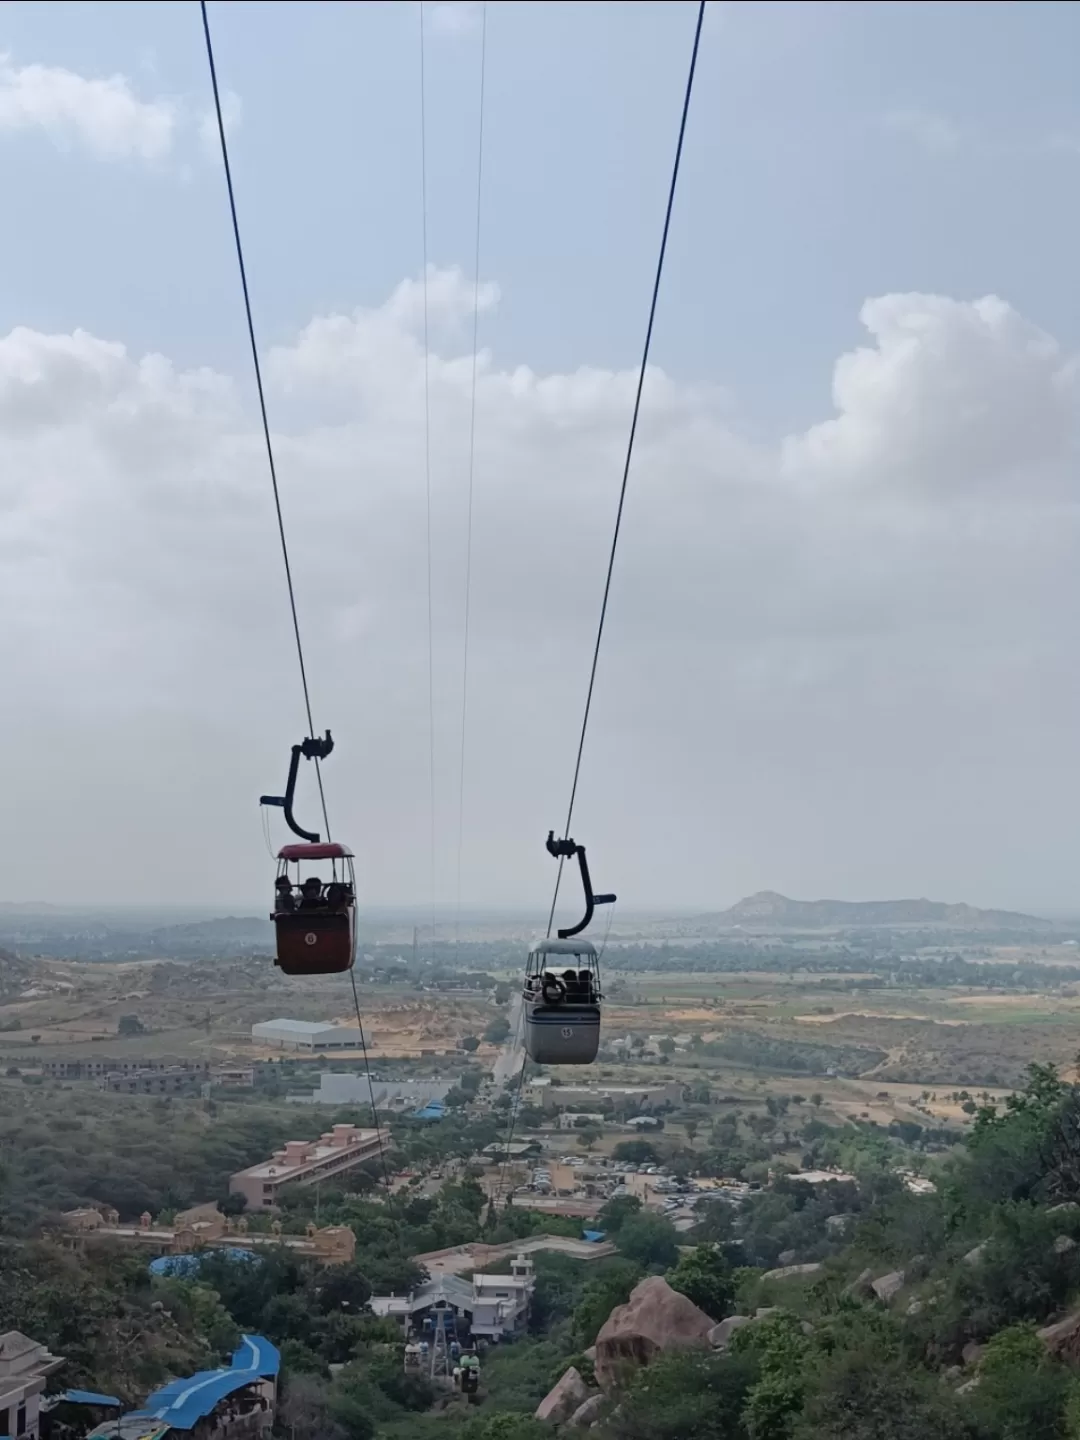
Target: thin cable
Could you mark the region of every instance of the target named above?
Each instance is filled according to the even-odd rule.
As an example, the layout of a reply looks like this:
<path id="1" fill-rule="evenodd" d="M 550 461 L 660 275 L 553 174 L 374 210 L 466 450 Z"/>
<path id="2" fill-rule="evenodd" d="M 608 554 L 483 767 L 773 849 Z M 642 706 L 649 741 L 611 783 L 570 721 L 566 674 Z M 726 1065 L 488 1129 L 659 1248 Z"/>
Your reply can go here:
<path id="1" fill-rule="evenodd" d="M 395 1222 L 399 1250 L 404 1252 L 400 1222 L 392 1209 L 392 1191 L 383 1138 L 383 1133 L 375 1101 L 372 1076 L 362 1020 L 354 969 L 349 971 L 361 1048 L 368 1085 L 370 1106 L 378 1139 L 380 1160 L 383 1174 L 386 1198 L 387 1212 Z"/>
<path id="2" fill-rule="evenodd" d="M 639 373 L 606 577 L 568 808 L 564 837 L 569 837 L 594 690 L 601 644 L 605 624 L 616 553 L 618 544 L 648 362 L 678 178 L 707 0 L 700 1 L 668 195 L 659 254 L 652 291 L 648 322 Z M 564 862 L 561 858 L 556 877 L 547 933 L 550 937 Z"/>
<path id="3" fill-rule="evenodd" d="M 455 929 L 455 947 L 460 943 L 462 859 L 463 852 L 469 646 L 472 557 L 476 416 L 480 264 L 484 121 L 487 4 L 484 0 L 481 14 L 480 77 L 475 242 L 474 253 L 474 298 L 470 416 L 464 618 L 461 726 L 461 744 L 460 749 Z"/>
<path id="4" fill-rule="evenodd" d="M 435 933 L 435 864 L 436 842 L 435 803 L 435 742 L 433 652 L 432 530 L 431 443 L 429 338 L 427 170 L 426 140 L 425 17 L 424 0 L 419 5 L 420 37 L 420 101 L 423 282 L 424 394 L 427 597 L 428 651 L 430 834 L 429 871 L 433 954 Z"/>
<path id="5" fill-rule="evenodd" d="M 489 1222 L 493 1222 L 496 1208 L 502 1197 L 511 1160 L 510 1151 L 516 1126 L 528 1056 L 523 1047 L 521 1062 L 514 1093 L 507 1135 L 504 1145 L 503 1157 L 495 1192 L 489 1205 Z M 518 1022 L 515 1031 L 514 1049 L 516 1049 L 520 1039 L 524 1014 L 524 1001 L 519 1008 Z"/>
<path id="6" fill-rule="evenodd" d="M 248 334 L 255 375 L 261 420 L 270 473 L 281 548 L 287 583 L 291 615 L 299 666 L 309 734 L 315 736 L 308 679 L 299 623 L 295 593 L 266 403 L 233 183 L 206 0 L 200 0 L 201 13 L 223 164 L 227 187 L 234 240 L 242 288 Z M 327 840 L 331 837 L 321 772 L 317 757 L 315 763 L 320 798 Z"/>

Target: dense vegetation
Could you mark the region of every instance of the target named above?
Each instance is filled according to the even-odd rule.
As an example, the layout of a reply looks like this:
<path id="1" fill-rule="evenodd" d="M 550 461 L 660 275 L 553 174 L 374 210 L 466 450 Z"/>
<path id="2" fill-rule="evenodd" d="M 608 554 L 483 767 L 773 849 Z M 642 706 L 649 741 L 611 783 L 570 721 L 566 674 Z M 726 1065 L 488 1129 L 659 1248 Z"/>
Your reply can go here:
<path id="1" fill-rule="evenodd" d="M 424 1379 L 404 1373 L 398 1333 L 364 1312 L 370 1294 L 405 1290 L 419 1278 L 409 1255 L 476 1239 L 511 1240 L 560 1223 L 516 1209 L 491 1218 L 481 1189 L 463 1172 L 432 1197 L 402 1196 L 391 1205 L 356 1192 L 377 1186 L 374 1174 L 346 1193 L 323 1190 L 320 1219 L 352 1226 L 358 1242 L 354 1264 L 325 1272 L 272 1247 L 253 1265 L 208 1255 L 195 1278 L 150 1281 L 143 1258 L 91 1251 L 81 1257 L 27 1234 L 67 1197 L 110 1199 L 129 1214 L 149 1191 L 177 1202 L 217 1194 L 228 1171 L 282 1138 L 280 1110 L 249 1103 L 210 1113 L 204 1104 L 134 1100 L 8 1084 L 1 1128 L 5 1166 L 0 1210 L 9 1239 L 0 1241 L 0 1326 L 24 1329 L 69 1358 L 68 1383 L 93 1383 L 136 1401 L 169 1373 L 186 1373 L 228 1352 L 242 1329 L 258 1330 L 281 1345 L 285 1366 L 282 1423 L 295 1440 L 418 1440 L 449 1424 L 458 1440 L 531 1440 L 550 1432 L 530 1417 L 538 1402 L 570 1363 L 591 1376 L 585 1352 L 611 1311 L 646 1273 L 661 1273 L 713 1319 L 772 1311 L 735 1331 L 727 1351 L 669 1354 L 637 1374 L 602 1424 L 607 1440 L 1080 1440 L 1080 1319 L 1044 1339 L 1037 1332 L 1080 1301 L 1080 1088 L 1035 1065 L 1024 1088 L 997 1109 L 979 1096 L 967 1144 L 935 1152 L 917 1124 L 904 1133 L 822 1123 L 812 1098 L 800 1098 L 798 1125 L 779 1096 L 754 1128 L 729 1112 L 711 1116 L 696 1168 L 707 1168 L 714 1149 L 730 1164 L 735 1151 L 788 1126 L 800 1133 L 807 1164 L 840 1163 L 856 1181 L 810 1186 L 796 1171 L 776 1179 L 738 1208 L 720 1200 L 703 1208 L 690 1251 L 668 1222 L 628 1196 L 609 1202 L 599 1220 L 618 1254 L 590 1265 L 559 1254 L 539 1254 L 531 1337 L 487 1355 L 481 1405 L 443 1404 Z M 464 1154 L 495 1125 L 458 1117 L 437 1128 L 403 1127 L 402 1154 Z M 284 1196 L 286 1231 L 311 1218 L 311 1192 Z M 912 1194 L 898 1166 L 929 1165 L 934 1192 Z M 770 1268 L 816 1262 L 813 1273 L 771 1278 Z M 289 1128 L 327 1118 L 289 1113 Z M 880 1300 L 869 1283 L 892 1273 Z M 682 1146 L 663 1137 L 624 1144 Z"/>

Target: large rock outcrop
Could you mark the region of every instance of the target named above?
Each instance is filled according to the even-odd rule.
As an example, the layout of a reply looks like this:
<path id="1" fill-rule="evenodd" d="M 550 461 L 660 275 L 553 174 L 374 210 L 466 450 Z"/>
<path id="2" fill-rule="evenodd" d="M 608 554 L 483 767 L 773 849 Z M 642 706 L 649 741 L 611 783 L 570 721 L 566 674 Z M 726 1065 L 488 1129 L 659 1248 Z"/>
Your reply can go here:
<path id="1" fill-rule="evenodd" d="M 608 1402 L 603 1394 L 596 1394 L 589 1397 L 569 1418 L 568 1425 L 574 1428 L 592 1428 L 599 1420 Z"/>
<path id="2" fill-rule="evenodd" d="M 578 1410 L 590 1396 L 589 1388 L 576 1368 L 570 1367 L 541 1402 L 535 1413 L 537 1419 L 558 1422 L 566 1420 Z"/>
<path id="3" fill-rule="evenodd" d="M 1038 1335 L 1044 1342 L 1050 1352 L 1058 1358 L 1073 1364 L 1080 1363 L 1080 1310 L 1074 1310 L 1059 1321 L 1039 1330 Z"/>
<path id="4" fill-rule="evenodd" d="M 607 1392 L 629 1368 L 647 1364 L 658 1354 L 671 1349 L 709 1346 L 709 1335 L 715 1322 L 686 1297 L 672 1289 L 662 1277 L 648 1277 L 634 1288 L 627 1303 L 614 1310 L 600 1331 L 596 1343 L 595 1371 L 598 1384 Z"/>

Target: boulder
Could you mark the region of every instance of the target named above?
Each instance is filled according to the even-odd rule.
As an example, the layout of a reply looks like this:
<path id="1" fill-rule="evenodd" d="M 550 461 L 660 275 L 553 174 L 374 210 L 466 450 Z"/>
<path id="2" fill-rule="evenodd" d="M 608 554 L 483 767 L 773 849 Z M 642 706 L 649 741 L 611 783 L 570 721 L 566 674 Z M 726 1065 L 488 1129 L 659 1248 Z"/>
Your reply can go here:
<path id="1" fill-rule="evenodd" d="M 594 1345 L 589 1347 L 582 1352 L 584 1358 L 591 1362 L 595 1362 L 596 1354 L 596 1347 Z"/>
<path id="2" fill-rule="evenodd" d="M 1080 1310 L 1074 1310 L 1061 1320 L 1038 1331 L 1039 1338 L 1043 1340 L 1050 1352 L 1061 1359 L 1075 1364 L 1080 1362 Z"/>
<path id="3" fill-rule="evenodd" d="M 788 1266 L 795 1262 L 797 1257 L 797 1251 L 794 1249 L 790 1249 L 780 1252 L 777 1258 L 779 1266 Z"/>
<path id="4" fill-rule="evenodd" d="M 1074 1211 L 1080 1209 L 1080 1202 L 1070 1200 L 1061 1202 L 1049 1207 L 1047 1213 L 1051 1214 L 1070 1211 Z"/>
<path id="5" fill-rule="evenodd" d="M 922 1313 L 924 1306 L 923 1302 L 917 1298 L 913 1298 L 906 1308 L 905 1314 L 909 1317 L 914 1317 Z"/>
<path id="6" fill-rule="evenodd" d="M 961 1357 L 964 1365 L 968 1367 L 973 1366 L 978 1364 L 983 1354 L 984 1347 L 976 1341 L 969 1341 L 964 1346 L 961 1352 Z"/>
<path id="7" fill-rule="evenodd" d="M 581 1404 L 570 1417 L 567 1423 L 570 1427 L 581 1428 L 589 1428 L 598 1420 L 606 1402 L 606 1397 L 602 1393 L 592 1395 Z"/>
<path id="8" fill-rule="evenodd" d="M 988 1241 L 983 1241 L 963 1256 L 963 1262 L 969 1265 L 975 1266 L 980 1263 L 985 1253 L 989 1243 Z"/>
<path id="9" fill-rule="evenodd" d="M 963 1395 L 971 1393 L 978 1388 L 980 1381 L 980 1377 L 976 1375 L 958 1386 L 956 1390 L 956 1395 Z"/>
<path id="10" fill-rule="evenodd" d="M 714 1349 L 723 1350 L 727 1349 L 736 1330 L 751 1322 L 751 1317 L 740 1315 L 732 1315 L 715 1325 L 709 1333 L 708 1338 L 710 1343 Z"/>
<path id="11" fill-rule="evenodd" d="M 877 1299 L 883 1304 L 889 1304 L 904 1285 L 905 1276 L 904 1271 L 894 1271 L 873 1280 L 870 1287 Z"/>
<path id="12" fill-rule="evenodd" d="M 815 1274 L 823 1270 L 824 1266 L 821 1262 L 811 1262 L 813 1263 L 785 1265 L 765 1272 L 761 1279 L 768 1281 L 776 1281 L 801 1276 Z"/>
<path id="13" fill-rule="evenodd" d="M 558 1422 L 564 1421 L 577 1411 L 590 1396 L 589 1388 L 576 1368 L 570 1367 L 538 1406 L 535 1415 L 537 1419 Z"/>
<path id="14" fill-rule="evenodd" d="M 1063 1234 L 1057 1236 L 1053 1244 L 1053 1252 L 1058 1255 L 1062 1255 L 1067 1253 L 1076 1247 L 1077 1243 L 1072 1237 Z"/>
<path id="15" fill-rule="evenodd" d="M 844 1295 L 849 1298 L 866 1299 L 872 1294 L 873 1274 L 871 1269 L 866 1268 L 851 1282 L 844 1289 Z"/>
<path id="16" fill-rule="evenodd" d="M 715 1322 L 686 1297 L 672 1289 L 663 1278 L 654 1276 L 644 1280 L 635 1287 L 625 1305 L 616 1307 L 598 1334 L 596 1344 L 595 1370 L 597 1382 L 604 1391 L 609 1390 L 627 1367 L 647 1364 L 658 1354 L 671 1349 L 694 1347 L 707 1348 Z"/>
<path id="17" fill-rule="evenodd" d="M 849 1231 L 854 1220 L 854 1216 L 846 1213 L 828 1216 L 825 1221 L 825 1230 L 833 1239 L 844 1235 Z"/>

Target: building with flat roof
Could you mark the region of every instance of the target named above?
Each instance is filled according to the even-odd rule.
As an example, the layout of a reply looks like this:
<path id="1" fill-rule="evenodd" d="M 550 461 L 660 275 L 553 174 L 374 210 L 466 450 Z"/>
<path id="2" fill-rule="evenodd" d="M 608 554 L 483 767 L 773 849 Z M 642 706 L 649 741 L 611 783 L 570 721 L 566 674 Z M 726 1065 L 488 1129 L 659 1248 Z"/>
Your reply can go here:
<path id="1" fill-rule="evenodd" d="M 565 1109 L 581 1105 L 592 1107 L 609 1101 L 614 1107 L 633 1106 L 636 1111 L 648 1111 L 667 1105 L 677 1106 L 682 1102 L 683 1084 L 677 1080 L 639 1086 L 582 1084 L 551 1085 L 548 1077 L 543 1077 L 526 1085 L 526 1103 L 533 1105 L 539 1105 L 548 1110 L 560 1108 Z"/>
<path id="2" fill-rule="evenodd" d="M 273 1207 L 279 1190 L 288 1185 L 310 1186 L 336 1178 L 380 1155 L 383 1136 L 377 1129 L 365 1129 L 349 1124 L 338 1124 L 314 1141 L 294 1140 L 288 1142 L 267 1161 L 254 1165 L 232 1175 L 229 1186 L 230 1193 L 244 1195 L 249 1211 Z"/>
<path id="3" fill-rule="evenodd" d="M 64 1359 L 51 1354 L 46 1347 L 16 1330 L 10 1330 L 0 1335 L 0 1435 L 18 1440 L 37 1440 L 42 1395 L 48 1378 L 64 1365 Z"/>
<path id="4" fill-rule="evenodd" d="M 372 1077 L 370 1084 L 365 1073 L 321 1072 L 319 1090 L 303 1096 L 290 1095 L 286 1098 L 292 1103 L 335 1105 L 358 1104 L 369 1105 L 373 1094 L 376 1107 L 380 1109 L 420 1110 L 436 1101 L 443 1101 L 453 1086 L 453 1081 L 448 1079 L 417 1079 L 381 1080 Z"/>
<path id="5" fill-rule="evenodd" d="M 358 1027 L 338 1025 L 329 1021 L 314 1022 L 280 1018 L 254 1024 L 251 1028 L 251 1037 L 254 1042 L 279 1048 L 317 1053 L 337 1049 L 349 1050 L 361 1048 Z"/>

